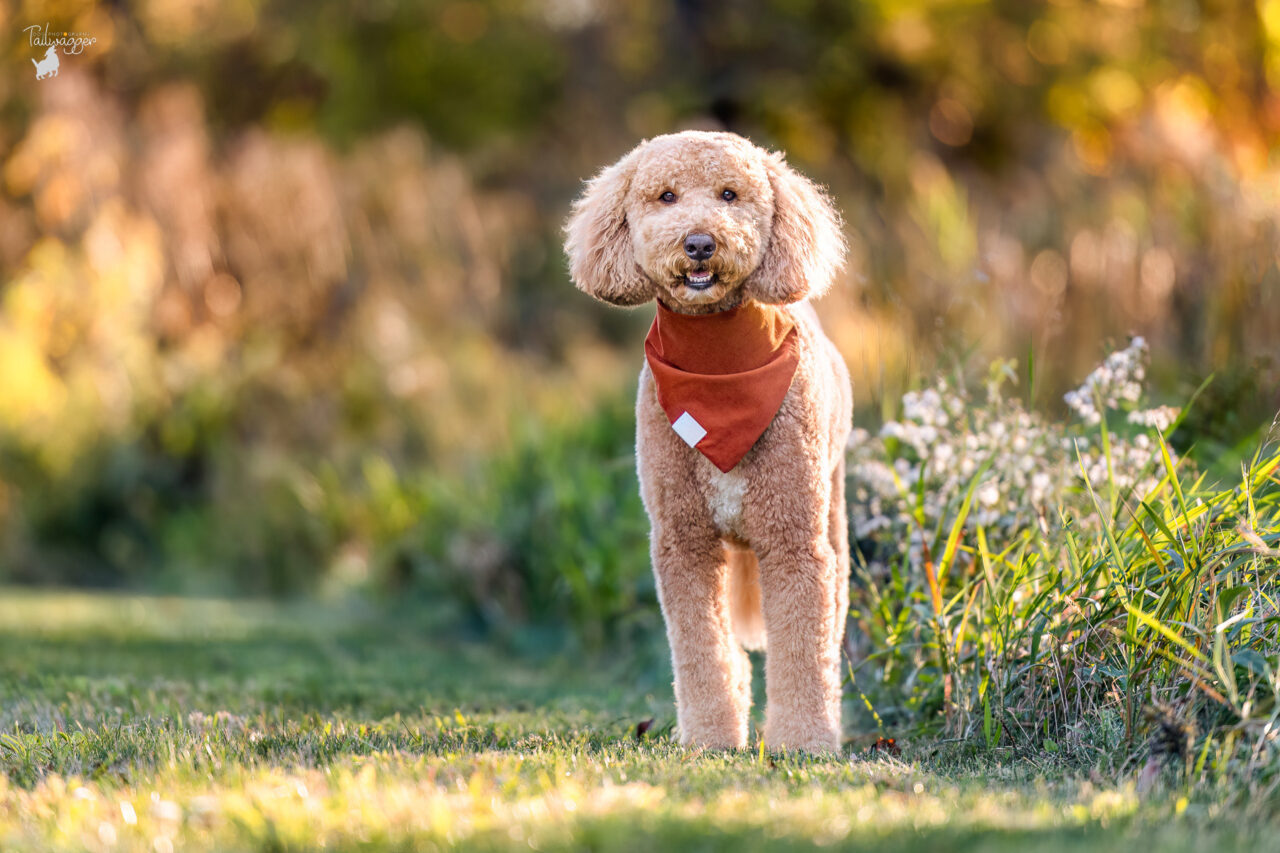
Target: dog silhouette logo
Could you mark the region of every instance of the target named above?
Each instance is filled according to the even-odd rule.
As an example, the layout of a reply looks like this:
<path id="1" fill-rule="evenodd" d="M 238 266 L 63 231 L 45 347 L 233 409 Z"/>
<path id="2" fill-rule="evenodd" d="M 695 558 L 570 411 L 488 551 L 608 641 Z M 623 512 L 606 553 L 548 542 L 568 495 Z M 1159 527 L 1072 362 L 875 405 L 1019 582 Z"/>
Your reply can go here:
<path id="1" fill-rule="evenodd" d="M 77 56 L 83 54 L 86 48 L 97 44 L 97 38 L 86 32 L 72 32 L 68 30 L 51 31 L 51 25 L 47 23 L 43 25 L 35 24 L 25 28 L 31 48 L 45 49 L 44 59 L 40 60 L 32 59 L 37 81 L 58 76 L 61 62 L 61 56 Z"/>
<path id="2" fill-rule="evenodd" d="M 35 66 L 37 81 L 49 77 L 56 77 L 58 73 L 60 62 L 56 45 L 51 45 L 46 52 L 44 60 L 38 61 L 34 59 L 31 60 Z"/>

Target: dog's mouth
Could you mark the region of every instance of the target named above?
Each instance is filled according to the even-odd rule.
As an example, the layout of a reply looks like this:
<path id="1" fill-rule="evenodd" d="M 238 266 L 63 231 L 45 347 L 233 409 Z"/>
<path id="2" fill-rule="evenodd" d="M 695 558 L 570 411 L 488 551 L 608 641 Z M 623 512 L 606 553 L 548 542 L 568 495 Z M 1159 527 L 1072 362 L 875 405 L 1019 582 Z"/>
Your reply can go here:
<path id="1" fill-rule="evenodd" d="M 703 271 L 691 271 L 685 274 L 684 279 L 685 286 L 694 291 L 704 291 L 710 288 L 715 282 L 716 276 L 713 272 L 709 270 Z"/>

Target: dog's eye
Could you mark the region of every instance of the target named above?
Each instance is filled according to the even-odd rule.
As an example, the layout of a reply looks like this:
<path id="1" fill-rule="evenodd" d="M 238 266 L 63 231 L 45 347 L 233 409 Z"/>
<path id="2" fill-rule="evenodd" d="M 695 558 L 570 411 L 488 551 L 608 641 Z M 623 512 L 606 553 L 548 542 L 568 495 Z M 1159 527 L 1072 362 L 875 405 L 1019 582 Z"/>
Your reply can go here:
<path id="1" fill-rule="evenodd" d="M 725 202 L 732 202 L 737 198 L 737 194 L 733 190 L 729 189 L 722 190 L 721 197 Z"/>
<path id="2" fill-rule="evenodd" d="M 676 195 L 670 191 L 664 191 L 659 198 L 663 202 L 669 204 L 676 202 Z"/>

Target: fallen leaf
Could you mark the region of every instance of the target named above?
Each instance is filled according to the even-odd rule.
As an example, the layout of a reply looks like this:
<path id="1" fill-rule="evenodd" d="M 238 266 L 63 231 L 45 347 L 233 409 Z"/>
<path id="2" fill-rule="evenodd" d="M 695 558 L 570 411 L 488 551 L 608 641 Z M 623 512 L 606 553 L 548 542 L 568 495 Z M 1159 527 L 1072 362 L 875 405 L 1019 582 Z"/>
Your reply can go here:
<path id="1" fill-rule="evenodd" d="M 896 756 L 900 754 L 900 749 L 896 743 L 896 738 L 877 737 L 876 741 L 868 748 L 868 753 L 874 753 L 880 751 Z"/>

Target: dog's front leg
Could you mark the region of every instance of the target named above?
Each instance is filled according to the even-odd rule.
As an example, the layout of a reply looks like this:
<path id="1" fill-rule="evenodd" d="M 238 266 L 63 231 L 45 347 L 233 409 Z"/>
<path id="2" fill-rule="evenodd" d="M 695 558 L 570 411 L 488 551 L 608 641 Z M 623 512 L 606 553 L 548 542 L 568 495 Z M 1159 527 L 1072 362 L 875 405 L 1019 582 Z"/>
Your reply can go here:
<path id="1" fill-rule="evenodd" d="M 767 643 L 766 664 L 766 720 L 763 737 L 768 747 L 821 751 L 838 750 L 840 742 L 840 685 L 838 677 L 838 641 L 834 640 L 837 604 L 832 585 L 838 569 L 833 550 L 824 535 L 801 542 L 773 545 L 760 553 L 762 596 Z"/>
<path id="2" fill-rule="evenodd" d="M 731 636 L 726 567 L 722 544 L 710 526 L 685 516 L 655 521 L 652 537 L 652 558 L 672 656 L 679 733 L 681 744 L 723 748 L 740 748 L 746 746 L 748 713 L 750 704 L 750 663 L 745 653 Z"/>
<path id="3" fill-rule="evenodd" d="M 799 488 L 756 494 L 753 515 L 756 523 L 752 541 L 759 559 L 763 611 L 767 641 L 766 664 L 766 719 L 763 738 L 769 747 L 823 751 L 840 749 L 841 686 L 839 676 L 839 623 L 843 623 L 838 585 L 848 583 L 827 531 L 827 496 L 815 488 L 803 488 L 820 479 L 798 472 L 783 482 L 804 484 Z"/>

